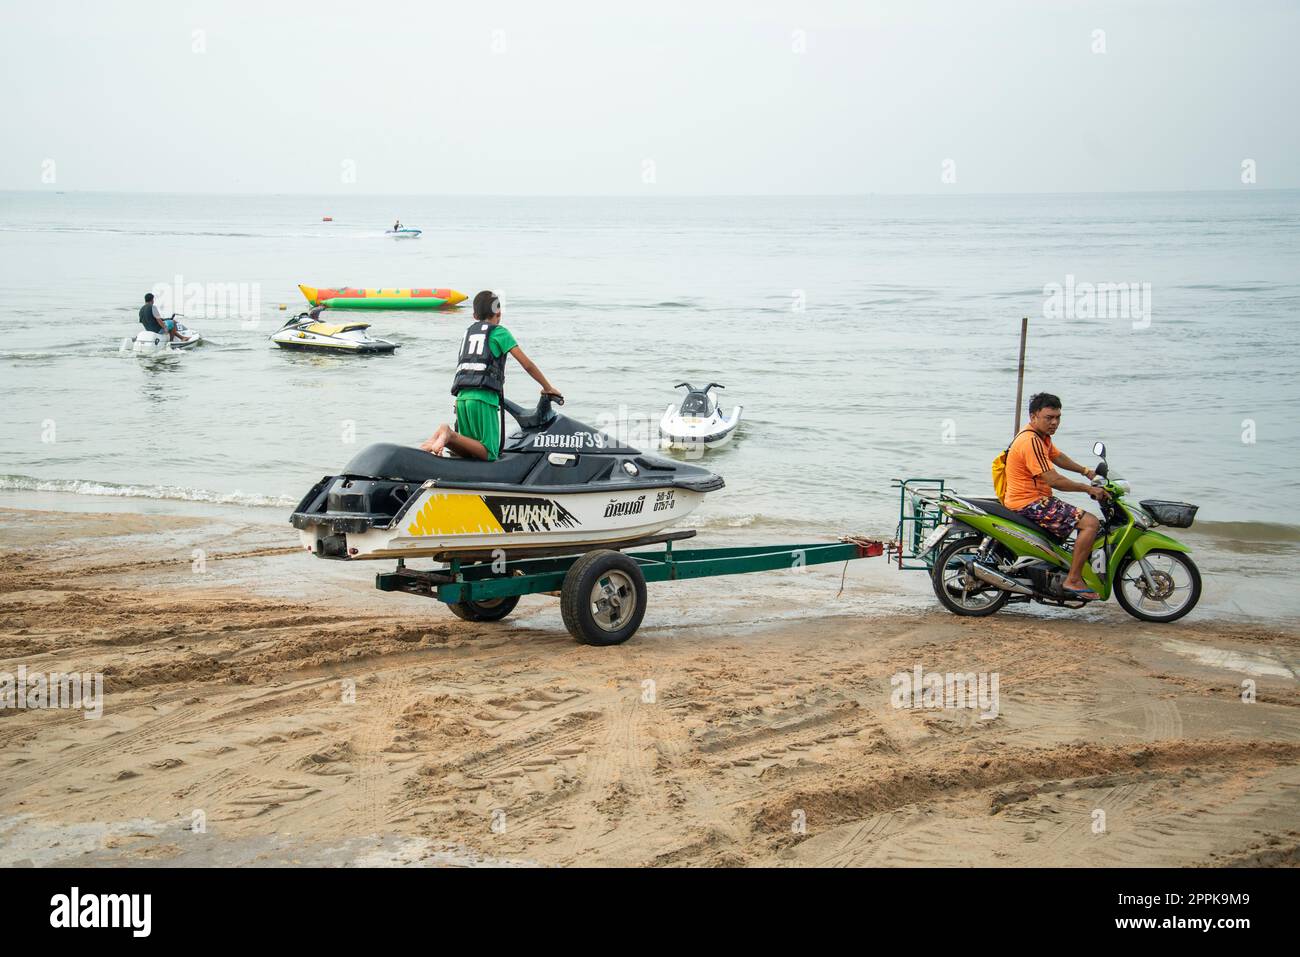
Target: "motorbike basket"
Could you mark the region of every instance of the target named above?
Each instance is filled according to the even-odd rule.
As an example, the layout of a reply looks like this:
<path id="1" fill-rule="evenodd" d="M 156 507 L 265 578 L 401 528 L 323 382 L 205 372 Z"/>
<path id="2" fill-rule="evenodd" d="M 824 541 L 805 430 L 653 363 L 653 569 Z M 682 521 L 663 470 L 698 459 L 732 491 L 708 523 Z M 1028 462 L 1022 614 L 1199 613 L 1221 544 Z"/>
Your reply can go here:
<path id="1" fill-rule="evenodd" d="M 1192 526 L 1198 507 L 1188 503 L 1154 500 L 1143 500 L 1140 504 L 1147 513 L 1161 525 L 1176 528 L 1187 528 Z"/>

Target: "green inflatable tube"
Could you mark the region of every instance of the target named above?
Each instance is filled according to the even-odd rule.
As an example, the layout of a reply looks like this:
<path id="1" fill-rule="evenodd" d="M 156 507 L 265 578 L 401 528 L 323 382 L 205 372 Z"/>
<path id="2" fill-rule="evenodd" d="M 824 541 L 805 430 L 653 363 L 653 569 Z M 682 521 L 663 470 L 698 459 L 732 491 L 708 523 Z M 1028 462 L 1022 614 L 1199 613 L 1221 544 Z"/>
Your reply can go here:
<path id="1" fill-rule="evenodd" d="M 448 300 L 432 297 L 414 297 L 392 298 L 370 297 L 350 297 L 321 300 L 318 304 L 328 309 L 351 310 L 383 309 L 394 310 L 426 310 L 443 308 L 448 304 Z"/>

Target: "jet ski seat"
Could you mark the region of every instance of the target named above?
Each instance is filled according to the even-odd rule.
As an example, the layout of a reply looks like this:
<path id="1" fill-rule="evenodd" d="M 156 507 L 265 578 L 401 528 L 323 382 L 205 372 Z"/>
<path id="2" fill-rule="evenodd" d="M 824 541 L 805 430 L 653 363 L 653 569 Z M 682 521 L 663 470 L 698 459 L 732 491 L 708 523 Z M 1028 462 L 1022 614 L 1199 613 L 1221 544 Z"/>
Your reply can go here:
<path id="1" fill-rule="evenodd" d="M 969 498 L 968 501 L 991 514 L 1036 531 L 1059 543 L 1063 543 L 1068 540 L 1069 536 L 1062 538 L 1057 536 L 1018 513 L 1005 507 L 1000 500 L 993 498 Z"/>
<path id="2" fill-rule="evenodd" d="M 378 443 L 366 447 L 348 463 L 342 474 L 347 476 L 417 482 L 435 479 L 457 482 L 520 484 L 536 462 L 536 456 L 504 453 L 494 462 L 471 459 L 440 457 L 416 448 L 389 443 Z"/>

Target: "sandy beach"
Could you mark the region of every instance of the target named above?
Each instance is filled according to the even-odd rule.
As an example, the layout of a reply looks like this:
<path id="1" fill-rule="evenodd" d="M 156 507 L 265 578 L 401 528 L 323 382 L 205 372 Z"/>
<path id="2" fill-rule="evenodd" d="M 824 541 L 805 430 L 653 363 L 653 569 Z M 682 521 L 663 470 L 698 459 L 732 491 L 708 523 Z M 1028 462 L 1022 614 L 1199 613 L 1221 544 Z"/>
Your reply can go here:
<path id="1" fill-rule="evenodd" d="M 79 710 L 0 709 L 0 865 L 229 864 L 832 866 L 881 865 L 1293 865 L 1300 861 L 1300 698 L 1295 681 L 1300 629 L 1192 618 L 1175 626 L 1146 626 L 1107 606 L 1086 620 L 1018 610 L 984 621 L 955 619 L 925 600 L 924 581 L 872 560 L 807 572 L 652 586 L 646 624 L 628 644 L 610 649 L 579 646 L 564 632 L 555 598 L 530 597 L 502 624 L 466 624 L 432 600 L 373 591 L 372 575 L 387 563 L 327 563 L 300 555 L 279 513 L 179 514 L 0 509 L 0 672 L 90 672 L 104 675 L 103 718 L 89 721 Z M 996 716 L 968 708 L 894 708 L 890 676 L 921 670 L 998 675 Z"/>

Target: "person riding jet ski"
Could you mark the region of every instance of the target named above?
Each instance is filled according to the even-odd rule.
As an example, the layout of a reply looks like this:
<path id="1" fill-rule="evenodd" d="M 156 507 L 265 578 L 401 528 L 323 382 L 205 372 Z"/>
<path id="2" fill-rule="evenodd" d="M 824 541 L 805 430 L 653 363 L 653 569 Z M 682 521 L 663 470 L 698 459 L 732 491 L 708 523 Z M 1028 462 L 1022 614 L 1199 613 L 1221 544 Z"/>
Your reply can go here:
<path id="1" fill-rule="evenodd" d="M 154 300 L 154 295 L 151 291 L 144 296 L 144 304 L 139 311 L 139 321 L 146 331 L 158 335 L 166 335 L 170 341 L 174 341 L 179 339 L 174 318 L 163 318 L 159 309 Z"/>
<path id="2" fill-rule="evenodd" d="M 509 331 L 500 325 L 501 303 L 493 292 L 484 289 L 473 300 L 474 321 L 465 333 L 451 390 L 455 397 L 456 430 L 444 423 L 419 448 L 440 455 L 445 447 L 461 457 L 496 461 L 500 451 L 502 427 L 500 410 L 507 357 L 512 355 L 529 375 L 542 386 L 542 393 L 563 404 L 563 398 L 541 371 L 525 354 Z"/>

